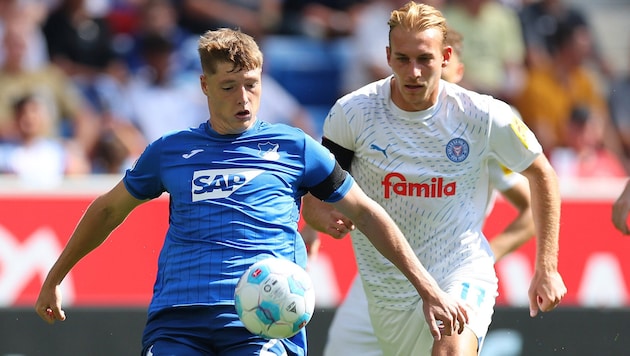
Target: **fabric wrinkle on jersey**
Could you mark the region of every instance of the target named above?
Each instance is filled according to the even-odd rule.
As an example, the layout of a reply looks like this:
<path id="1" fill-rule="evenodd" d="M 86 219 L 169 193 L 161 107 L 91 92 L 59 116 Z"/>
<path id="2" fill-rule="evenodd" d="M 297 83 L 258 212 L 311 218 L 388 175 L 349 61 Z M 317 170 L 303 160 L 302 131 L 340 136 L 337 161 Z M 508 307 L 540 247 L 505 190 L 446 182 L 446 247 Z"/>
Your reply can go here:
<path id="1" fill-rule="evenodd" d="M 541 147 L 532 132 L 516 122 L 517 118 L 508 104 L 440 80 L 439 97 L 434 107 L 418 112 L 406 112 L 395 106 L 390 99 L 391 76 L 367 85 L 339 99 L 331 110 L 324 123 L 324 137 L 346 149 L 355 152 L 350 171 L 360 187 L 388 211 L 410 243 L 422 263 L 441 286 L 449 275 L 496 277 L 493 257 L 488 243 L 482 232 L 489 195 L 488 161 L 493 160 L 518 173 L 529 166 L 542 151 Z M 419 299 L 417 292 L 401 273 L 373 247 L 359 230 L 351 232 L 353 247 L 368 299 L 379 306 L 393 309 L 406 310 L 414 307 Z"/>
<path id="2" fill-rule="evenodd" d="M 132 169 L 128 170 L 123 180 L 128 191 L 138 199 L 156 198 L 166 191 L 170 194 L 169 215 L 169 226 L 159 258 L 154 294 L 149 307 L 149 315 L 165 308 L 198 305 L 233 305 L 233 294 L 238 279 L 249 266 L 258 260 L 272 255 L 285 258 L 305 267 L 307 259 L 305 245 L 298 231 L 299 212 L 301 197 L 310 188 L 325 180 L 334 170 L 336 163 L 330 152 L 301 130 L 282 124 L 273 124 L 257 121 L 252 128 L 239 135 L 220 135 L 206 122 L 198 127 L 166 135 L 149 145 Z M 332 202 L 339 200 L 348 192 L 354 181 L 350 175 L 346 175 L 344 183 L 334 190 L 327 201 Z"/>

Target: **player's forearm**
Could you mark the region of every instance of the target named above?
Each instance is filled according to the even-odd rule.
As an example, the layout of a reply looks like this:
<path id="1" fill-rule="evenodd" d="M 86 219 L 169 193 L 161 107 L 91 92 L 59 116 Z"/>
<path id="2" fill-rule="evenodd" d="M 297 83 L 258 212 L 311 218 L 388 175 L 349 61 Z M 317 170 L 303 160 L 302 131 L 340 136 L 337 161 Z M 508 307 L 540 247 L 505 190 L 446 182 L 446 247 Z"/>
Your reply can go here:
<path id="1" fill-rule="evenodd" d="M 305 222 L 313 229 L 320 232 L 327 233 L 327 224 L 328 222 L 325 216 L 334 208 L 333 206 L 316 198 L 309 193 L 302 198 L 302 216 Z"/>
<path id="2" fill-rule="evenodd" d="M 559 226 L 561 205 L 560 202 L 560 196 L 556 176 L 554 172 L 539 176 L 530 182 L 532 192 L 536 192 L 532 197 L 532 211 L 536 228 L 537 244 L 536 268 L 540 270 L 553 271 L 557 271 L 557 267 L 559 246 Z"/>

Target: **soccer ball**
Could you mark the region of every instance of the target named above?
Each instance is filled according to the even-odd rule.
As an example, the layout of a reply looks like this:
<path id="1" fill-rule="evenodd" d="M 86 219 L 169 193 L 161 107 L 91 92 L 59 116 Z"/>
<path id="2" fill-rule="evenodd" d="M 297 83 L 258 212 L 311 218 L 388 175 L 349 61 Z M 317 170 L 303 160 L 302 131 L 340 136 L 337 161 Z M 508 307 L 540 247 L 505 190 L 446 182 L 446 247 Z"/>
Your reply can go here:
<path id="1" fill-rule="evenodd" d="M 314 311 L 315 295 L 311 279 L 308 274 L 303 268 L 288 260 L 274 257 L 255 262 L 240 278 L 235 290 L 235 305 L 238 316 L 248 330 L 254 334 L 270 339 L 280 339 L 290 337 L 298 333 L 310 320 Z"/>

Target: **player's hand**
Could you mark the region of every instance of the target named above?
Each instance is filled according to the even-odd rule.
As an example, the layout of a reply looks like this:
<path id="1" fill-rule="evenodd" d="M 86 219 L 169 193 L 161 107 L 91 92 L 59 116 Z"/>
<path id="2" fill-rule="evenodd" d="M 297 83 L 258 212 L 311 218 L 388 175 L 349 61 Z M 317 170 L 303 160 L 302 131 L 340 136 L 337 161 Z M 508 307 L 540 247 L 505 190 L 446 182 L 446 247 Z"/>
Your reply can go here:
<path id="1" fill-rule="evenodd" d="M 56 286 L 53 288 L 48 288 L 43 286 L 35 305 L 35 309 L 37 313 L 42 319 L 52 325 L 57 320 L 63 321 L 66 319 L 65 312 L 61 308 L 62 297 L 61 294 L 60 287 Z"/>
<path id="2" fill-rule="evenodd" d="M 435 340 L 439 341 L 443 335 L 449 336 L 462 333 L 465 325 L 469 322 L 468 310 L 464 302 L 453 298 L 444 292 L 440 290 L 435 298 L 423 298 L 423 310 L 426 320 L 429 325 L 432 334 Z"/>
<path id="3" fill-rule="evenodd" d="M 612 209 L 612 220 L 615 228 L 621 232 L 626 235 L 630 235 L 630 229 L 627 224 L 628 215 L 630 212 L 630 182 L 629 182 L 622 193 L 619 197 L 614 203 Z"/>
<path id="4" fill-rule="evenodd" d="M 300 233 L 305 243 L 307 249 L 307 253 L 310 260 L 315 260 L 317 257 L 321 243 L 320 238 L 319 240 L 318 232 L 313 228 L 307 224 L 305 224 L 300 231 Z"/>
<path id="5" fill-rule="evenodd" d="M 529 294 L 529 300 L 530 316 L 535 317 L 539 311 L 546 312 L 553 310 L 561 301 L 567 292 L 567 289 L 559 273 L 556 271 L 552 273 L 545 273 L 536 271 L 531 283 L 528 294 Z"/>
<path id="6" fill-rule="evenodd" d="M 333 209 L 330 214 L 329 222 L 325 230 L 325 234 L 326 233 L 334 238 L 338 239 L 342 238 L 355 229 L 354 223 L 348 218 L 339 212 Z"/>

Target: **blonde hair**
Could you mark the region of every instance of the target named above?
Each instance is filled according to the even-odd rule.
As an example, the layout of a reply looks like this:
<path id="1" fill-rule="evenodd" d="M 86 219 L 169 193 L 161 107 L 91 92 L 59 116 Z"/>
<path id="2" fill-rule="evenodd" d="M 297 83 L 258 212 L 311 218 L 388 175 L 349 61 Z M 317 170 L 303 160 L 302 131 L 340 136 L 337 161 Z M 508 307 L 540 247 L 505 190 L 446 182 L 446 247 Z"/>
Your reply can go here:
<path id="1" fill-rule="evenodd" d="M 430 5 L 409 1 L 399 9 L 392 11 L 388 23 L 390 30 L 390 40 L 391 38 L 391 32 L 395 27 L 400 27 L 407 31 L 423 31 L 430 28 L 438 28 L 443 34 L 443 41 L 446 40 L 447 29 L 446 20 L 440 11 Z"/>
<path id="2" fill-rule="evenodd" d="M 216 74 L 218 63 L 223 63 L 227 62 L 233 64 L 232 72 L 247 71 L 263 67 L 263 55 L 258 45 L 252 37 L 240 31 L 226 28 L 220 28 L 220 29 L 208 31 L 200 37 L 198 44 L 198 51 L 203 72 L 209 74 Z"/>

